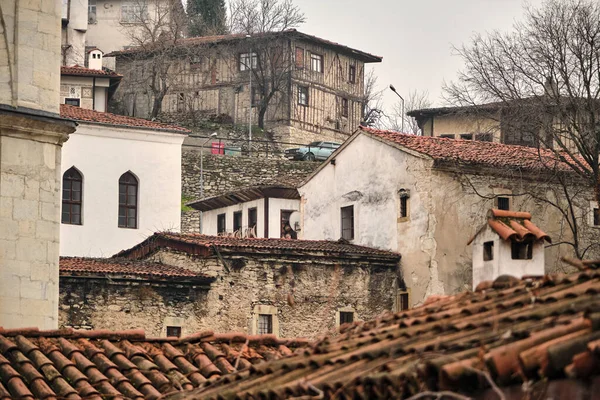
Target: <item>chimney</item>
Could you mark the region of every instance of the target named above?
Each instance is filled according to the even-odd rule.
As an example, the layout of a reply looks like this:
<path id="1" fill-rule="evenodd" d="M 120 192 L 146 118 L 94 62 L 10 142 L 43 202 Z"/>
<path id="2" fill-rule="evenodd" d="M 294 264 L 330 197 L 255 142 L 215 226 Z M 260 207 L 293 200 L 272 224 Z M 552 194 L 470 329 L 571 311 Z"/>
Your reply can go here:
<path id="1" fill-rule="evenodd" d="M 102 58 L 103 54 L 102 51 L 98 50 L 99 49 L 94 49 L 89 52 L 88 59 L 88 68 L 91 69 L 98 70 L 102 70 Z"/>
<path id="2" fill-rule="evenodd" d="M 546 95 L 554 98 L 558 97 L 559 93 L 558 88 L 558 83 L 554 80 L 552 76 L 547 76 L 544 85 L 544 90 Z"/>

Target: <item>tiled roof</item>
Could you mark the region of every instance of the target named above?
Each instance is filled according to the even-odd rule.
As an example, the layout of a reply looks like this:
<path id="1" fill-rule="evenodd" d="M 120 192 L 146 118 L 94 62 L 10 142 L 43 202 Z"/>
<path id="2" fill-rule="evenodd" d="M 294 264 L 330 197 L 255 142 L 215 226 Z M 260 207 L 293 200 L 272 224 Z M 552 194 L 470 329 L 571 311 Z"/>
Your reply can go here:
<path id="1" fill-rule="evenodd" d="M 100 70 L 92 69 L 84 67 L 77 65 L 72 66 L 61 66 L 61 75 L 74 76 L 84 76 L 97 77 L 118 78 L 122 78 L 122 75 L 110 70 Z"/>
<path id="2" fill-rule="evenodd" d="M 551 238 L 538 227 L 531 222 L 531 214 L 526 212 L 520 212 L 492 209 L 488 214 L 488 224 L 503 240 L 520 241 L 528 240 L 531 238 L 538 240 L 544 240 L 551 243 Z"/>
<path id="3" fill-rule="evenodd" d="M 278 36 L 289 37 L 296 37 L 301 39 L 318 43 L 322 45 L 335 48 L 339 51 L 352 55 L 367 62 L 382 62 L 382 57 L 368 53 L 331 41 L 297 31 L 295 28 L 278 32 L 270 32 L 256 33 L 252 34 L 252 39 L 261 38 L 270 38 Z M 176 47 L 185 46 L 191 46 L 213 44 L 228 42 L 233 42 L 241 40 L 248 40 L 246 34 L 232 34 L 228 35 L 221 35 L 197 37 L 181 39 L 176 42 Z M 141 49 L 133 47 L 125 50 L 115 51 L 105 55 L 105 57 L 133 54 L 141 52 Z"/>
<path id="4" fill-rule="evenodd" d="M 263 399 L 305 398 L 368 399 L 406 399 L 420 392 L 422 399 L 464 399 L 456 394 L 486 399 L 591 399 L 597 396 L 600 380 L 600 271 L 588 270 L 570 275 L 556 275 L 521 280 L 504 276 L 488 284 L 485 290 L 438 297 L 422 306 L 402 313 L 385 315 L 375 320 L 343 325 L 339 334 L 324 337 L 292 357 L 266 363 L 206 384 L 192 392 L 173 395 L 168 399 Z M 488 376 L 494 383 L 502 396 L 489 387 Z"/>
<path id="5" fill-rule="evenodd" d="M 212 279 L 204 275 L 184 268 L 164 264 L 149 262 L 114 258 L 108 259 L 90 258 L 68 257 L 60 257 L 60 276 L 82 276 L 113 275 L 140 277 L 159 279 L 172 279 L 177 278 L 187 280 L 194 280 L 207 281 Z"/>
<path id="6" fill-rule="evenodd" d="M 263 198 L 272 198 L 301 199 L 296 187 L 282 184 L 264 184 L 262 185 L 245 187 L 230 191 L 214 196 L 198 200 L 188 203 L 189 206 L 203 212 L 255 200 Z"/>
<path id="7" fill-rule="evenodd" d="M 550 170 L 573 171 L 571 167 L 564 162 L 560 161 L 556 153 L 550 150 L 490 142 L 422 136 L 360 127 L 363 132 L 385 140 L 430 157 L 437 162 L 452 163 L 459 165 L 469 165 L 518 170 L 546 171 Z M 584 166 L 588 164 L 581 160 Z"/>
<path id="8" fill-rule="evenodd" d="M 126 127 L 174 132 L 186 134 L 192 132 L 185 128 L 173 125 L 132 117 L 119 115 L 87 109 L 70 105 L 60 104 L 60 113 L 61 117 L 78 121 L 122 126 Z"/>
<path id="9" fill-rule="evenodd" d="M 214 334 L 210 331 L 198 333 L 182 339 L 174 338 L 146 339 L 143 331 L 76 331 L 69 329 L 50 331 L 40 331 L 31 328 L 10 330 L 0 328 L 0 399 L 156 399 L 167 393 L 192 389 L 236 370 L 241 370 L 266 360 L 275 360 L 291 354 L 297 348 L 306 346 L 307 340 L 279 340 L 272 335 L 250 336 L 243 334 Z"/>
<path id="10" fill-rule="evenodd" d="M 136 257 L 151 252 L 160 247 L 172 247 L 195 254 L 203 253 L 207 255 L 212 254 L 214 246 L 220 250 L 265 252 L 270 251 L 290 251 L 326 253 L 330 255 L 353 255 L 370 256 L 394 260 L 398 260 L 400 255 L 392 252 L 340 242 L 317 240 L 301 240 L 266 238 L 241 238 L 221 236 L 213 236 L 189 233 L 185 234 L 166 232 L 162 233 L 156 233 L 141 243 L 130 249 L 121 251 L 114 257 L 127 257 L 132 256 Z"/>

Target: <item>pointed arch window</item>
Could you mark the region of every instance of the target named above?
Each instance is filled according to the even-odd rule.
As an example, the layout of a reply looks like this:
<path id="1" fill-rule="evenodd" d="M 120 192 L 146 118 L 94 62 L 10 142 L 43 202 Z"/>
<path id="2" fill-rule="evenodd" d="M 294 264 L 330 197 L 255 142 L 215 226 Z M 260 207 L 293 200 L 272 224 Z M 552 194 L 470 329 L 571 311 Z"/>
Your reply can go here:
<path id="1" fill-rule="evenodd" d="M 74 167 L 72 167 L 63 174 L 62 191 L 62 211 L 61 222 L 64 224 L 82 225 L 82 221 L 81 217 L 82 213 L 82 196 L 83 192 L 82 181 L 82 174 Z"/>
<path id="2" fill-rule="evenodd" d="M 126 172 L 119 178 L 119 203 L 118 226 L 124 228 L 130 228 L 134 229 L 137 228 L 138 204 L 138 179 L 130 172 Z"/>

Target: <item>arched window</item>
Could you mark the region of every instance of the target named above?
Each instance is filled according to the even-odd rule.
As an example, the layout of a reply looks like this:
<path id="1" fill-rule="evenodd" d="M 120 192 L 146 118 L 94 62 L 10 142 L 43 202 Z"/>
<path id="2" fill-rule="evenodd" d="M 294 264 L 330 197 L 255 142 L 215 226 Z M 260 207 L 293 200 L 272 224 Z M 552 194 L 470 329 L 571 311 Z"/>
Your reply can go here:
<path id="1" fill-rule="evenodd" d="M 119 205 L 118 226 L 124 228 L 137 228 L 137 209 L 138 181 L 134 175 L 130 172 L 127 172 L 120 177 L 119 182 Z"/>
<path id="2" fill-rule="evenodd" d="M 82 174 L 74 167 L 72 167 L 64 173 L 62 185 L 62 213 L 61 222 L 65 224 L 70 224 L 81 225 L 82 203 Z"/>

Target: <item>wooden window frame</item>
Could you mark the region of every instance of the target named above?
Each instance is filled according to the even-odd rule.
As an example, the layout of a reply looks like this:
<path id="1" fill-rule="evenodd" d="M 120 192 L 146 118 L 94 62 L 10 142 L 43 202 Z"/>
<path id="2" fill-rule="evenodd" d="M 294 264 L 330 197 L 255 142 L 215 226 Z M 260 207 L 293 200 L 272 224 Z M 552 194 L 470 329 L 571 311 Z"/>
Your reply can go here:
<path id="1" fill-rule="evenodd" d="M 257 69 L 258 65 L 258 54 L 255 52 L 247 52 L 238 54 L 238 61 L 239 71 L 242 72 Z"/>
<path id="2" fill-rule="evenodd" d="M 261 335 L 264 334 L 273 334 L 274 330 L 273 329 L 273 315 L 271 314 L 260 314 L 258 315 L 257 324 L 257 334 Z"/>
<path id="3" fill-rule="evenodd" d="M 226 217 L 226 213 L 222 213 L 217 215 L 217 235 L 222 234 L 227 232 L 227 226 Z M 220 228 L 220 222 L 221 218 L 223 222 L 222 231 Z"/>
<path id="4" fill-rule="evenodd" d="M 398 192 L 399 203 L 398 216 L 398 222 L 404 222 L 409 220 L 410 212 L 410 190 L 402 188 Z"/>
<path id="5" fill-rule="evenodd" d="M 341 116 L 344 117 L 348 118 L 349 114 L 349 99 L 347 98 L 342 98 L 341 103 Z"/>
<path id="6" fill-rule="evenodd" d="M 83 176 L 79 170 L 73 166 L 63 173 L 62 185 L 62 200 L 61 223 L 73 225 L 82 225 L 83 203 Z M 74 199 L 74 194 L 78 191 L 73 189 L 73 183 L 79 183 L 79 200 Z M 79 208 L 79 213 L 72 211 L 78 206 Z M 69 188 L 66 189 L 66 182 L 69 182 Z M 68 209 L 66 214 L 69 218 L 65 218 L 65 210 Z M 73 217 L 78 215 L 78 220 Z M 65 197 L 65 191 L 69 195 Z M 74 174 L 70 176 L 69 174 Z"/>
<path id="7" fill-rule="evenodd" d="M 310 56 L 310 67 L 311 71 L 320 73 L 324 73 L 324 56 L 320 54 L 315 53 L 311 53 Z"/>
<path id="8" fill-rule="evenodd" d="M 65 98 L 65 104 L 68 105 L 79 107 L 80 107 L 81 101 L 81 99 L 79 98 Z M 76 104 L 70 104 L 73 103 L 75 103 L 76 101 Z M 68 102 L 72 102 L 70 103 Z"/>
<path id="9" fill-rule="evenodd" d="M 307 86 L 298 86 L 298 104 L 304 106 L 309 106 L 309 87 Z"/>
<path id="10" fill-rule="evenodd" d="M 355 221 L 354 214 L 354 205 L 350 205 L 340 208 L 341 225 L 340 224 L 341 230 L 341 238 L 347 240 L 353 240 L 355 237 L 355 229 L 354 225 Z M 350 228 L 345 228 L 345 221 L 349 220 Z"/>
<path id="11" fill-rule="evenodd" d="M 411 293 L 410 288 L 405 288 L 407 289 L 399 289 L 396 293 L 396 312 L 398 312 L 405 311 L 410 309 Z"/>
<path id="12" fill-rule="evenodd" d="M 135 175 L 129 171 L 119 177 L 119 201 L 118 226 L 119 228 L 134 229 L 138 228 L 139 209 L 138 205 L 139 201 L 139 181 Z M 129 201 L 131 196 L 129 189 L 131 187 L 135 188 L 135 197 L 133 203 L 131 205 Z M 125 216 L 125 224 L 121 224 L 121 218 L 122 212 L 120 211 L 125 211 L 124 218 Z M 129 177 L 133 178 L 133 182 L 126 182 L 125 179 Z M 125 194 L 125 203 L 121 202 L 121 195 Z M 132 210 L 135 212 L 135 216 L 131 218 L 130 214 Z M 130 224 L 130 219 L 134 218 L 134 225 Z M 122 185 L 124 187 L 125 193 L 122 192 Z"/>
<path id="13" fill-rule="evenodd" d="M 348 79 L 349 83 L 355 84 L 356 82 L 356 66 L 354 65 L 349 65 L 348 75 Z"/>

